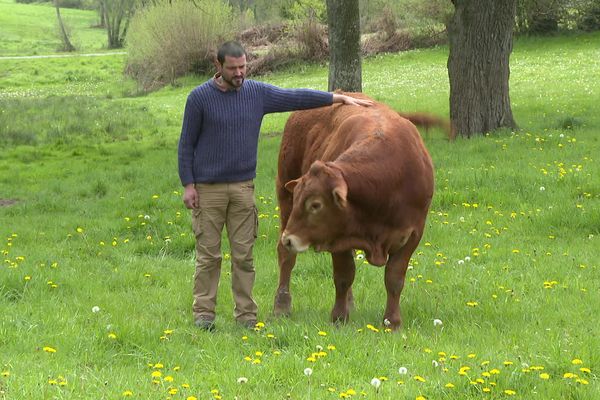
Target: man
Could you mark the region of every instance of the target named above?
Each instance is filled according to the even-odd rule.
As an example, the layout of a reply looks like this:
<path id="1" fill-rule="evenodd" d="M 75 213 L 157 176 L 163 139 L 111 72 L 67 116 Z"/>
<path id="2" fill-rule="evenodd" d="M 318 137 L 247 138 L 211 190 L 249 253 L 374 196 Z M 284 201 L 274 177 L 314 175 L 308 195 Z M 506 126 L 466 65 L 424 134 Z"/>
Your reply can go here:
<path id="1" fill-rule="evenodd" d="M 260 82 L 246 79 L 246 56 L 244 48 L 238 42 L 227 42 L 219 48 L 217 56 L 217 72 L 213 78 L 192 90 L 187 99 L 178 150 L 179 175 L 184 189 L 183 201 L 186 207 L 192 210 L 192 224 L 196 239 L 196 267 L 194 279 L 194 292 L 193 313 L 196 326 L 205 330 L 214 330 L 216 298 L 221 267 L 221 235 L 224 225 L 227 231 L 231 249 L 232 271 L 232 290 L 235 303 L 234 316 L 237 321 L 248 328 L 254 328 L 257 320 L 257 305 L 252 296 L 255 274 L 252 250 L 257 234 L 257 214 L 254 199 L 254 179 L 256 175 L 258 137 L 263 116 L 268 113 L 306 109 L 330 105 L 335 102 L 353 105 L 371 105 L 370 101 L 359 100 L 344 95 L 306 89 L 284 89 Z"/>

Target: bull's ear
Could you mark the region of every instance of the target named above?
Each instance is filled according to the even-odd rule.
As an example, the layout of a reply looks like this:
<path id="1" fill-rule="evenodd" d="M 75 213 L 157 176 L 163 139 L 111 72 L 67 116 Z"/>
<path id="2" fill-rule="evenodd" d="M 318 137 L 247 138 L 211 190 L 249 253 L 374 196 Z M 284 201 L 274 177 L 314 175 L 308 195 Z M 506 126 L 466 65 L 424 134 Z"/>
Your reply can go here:
<path id="1" fill-rule="evenodd" d="M 293 193 L 294 189 L 300 181 L 300 179 L 295 179 L 297 180 L 292 180 L 287 182 L 284 186 L 284 187 L 288 192 Z"/>
<path id="2" fill-rule="evenodd" d="M 341 180 L 334 188 L 332 192 L 333 192 L 333 196 L 335 204 L 341 209 L 344 209 L 347 205 L 347 197 L 348 189 L 347 185 L 345 181 Z"/>

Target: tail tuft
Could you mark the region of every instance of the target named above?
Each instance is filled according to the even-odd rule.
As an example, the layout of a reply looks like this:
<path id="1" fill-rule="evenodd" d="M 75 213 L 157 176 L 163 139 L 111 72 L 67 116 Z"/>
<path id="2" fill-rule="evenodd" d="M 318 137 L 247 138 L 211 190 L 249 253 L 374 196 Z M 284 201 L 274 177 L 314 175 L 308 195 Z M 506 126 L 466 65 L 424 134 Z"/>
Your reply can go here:
<path id="1" fill-rule="evenodd" d="M 449 119 L 439 117 L 431 114 L 423 113 L 407 113 L 397 112 L 400 116 L 411 121 L 415 125 L 423 128 L 427 131 L 433 127 L 438 127 L 444 130 L 451 141 L 455 139 L 456 133 L 454 126 Z"/>

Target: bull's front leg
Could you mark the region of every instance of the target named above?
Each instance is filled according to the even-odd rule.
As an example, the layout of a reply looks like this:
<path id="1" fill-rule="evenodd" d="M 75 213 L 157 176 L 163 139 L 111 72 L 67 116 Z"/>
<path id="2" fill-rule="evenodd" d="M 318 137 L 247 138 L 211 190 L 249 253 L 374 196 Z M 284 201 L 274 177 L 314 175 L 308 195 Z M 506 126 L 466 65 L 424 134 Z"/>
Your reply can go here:
<path id="1" fill-rule="evenodd" d="M 291 312 L 291 308 L 292 300 L 290 292 L 290 287 L 291 273 L 296 261 L 296 254 L 286 249 L 280 240 L 277 247 L 279 268 L 279 284 L 276 292 L 273 311 L 276 316 L 289 316 Z"/>
<path id="2" fill-rule="evenodd" d="M 406 273 L 408 268 L 408 263 L 410 258 L 417 246 L 420 238 L 412 235 L 408 242 L 396 253 L 389 255 L 388 261 L 385 268 L 385 285 L 387 293 L 387 299 L 383 322 L 385 326 L 395 330 L 399 329 L 402 323 L 400 309 L 400 296 L 404 286 Z"/>
<path id="3" fill-rule="evenodd" d="M 333 272 L 333 276 L 336 294 L 335 299 L 335 303 L 331 313 L 331 319 L 334 323 L 341 322 L 347 322 L 349 318 L 349 310 L 353 303 L 352 286 L 355 276 L 355 265 L 352 251 L 346 251 L 344 252 L 332 253 Z"/>

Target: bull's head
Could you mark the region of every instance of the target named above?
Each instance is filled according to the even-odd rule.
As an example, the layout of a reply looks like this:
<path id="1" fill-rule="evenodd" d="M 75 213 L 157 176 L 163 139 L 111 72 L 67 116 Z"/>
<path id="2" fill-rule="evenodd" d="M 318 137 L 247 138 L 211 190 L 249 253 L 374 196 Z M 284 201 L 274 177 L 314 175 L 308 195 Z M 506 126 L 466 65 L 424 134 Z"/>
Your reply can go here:
<path id="1" fill-rule="evenodd" d="M 348 187 L 340 169 L 330 162 L 315 161 L 311 166 L 308 172 L 298 179 L 287 182 L 284 187 L 293 194 L 293 207 L 286 226 L 281 238 L 282 243 L 289 251 L 302 252 L 312 246 L 319 250 L 328 250 L 333 242 L 343 234 L 345 230 L 346 218 L 348 203 L 347 199 Z"/>

